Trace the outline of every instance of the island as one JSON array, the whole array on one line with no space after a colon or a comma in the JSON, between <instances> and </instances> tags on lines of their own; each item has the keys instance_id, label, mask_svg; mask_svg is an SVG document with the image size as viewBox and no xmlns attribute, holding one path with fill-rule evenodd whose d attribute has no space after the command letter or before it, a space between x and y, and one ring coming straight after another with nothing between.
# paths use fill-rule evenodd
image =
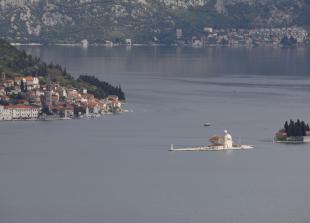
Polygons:
<instances>
[{"instance_id":1,"label":"island","mask_svg":"<svg viewBox=\"0 0 310 223\"><path fill-rule=\"evenodd\" d=\"M47 64L39 58L28 55L25 51L21 51L12 46L4 40L0 40L0 120L43 120L68 119L86 117L98 117L107 114L121 113L125 111L122 107L123 102L125 102L125 95L120 86L114 86L93 76L83 75L75 79L63 68L57 64Z\"/></svg>"},{"instance_id":2,"label":"island","mask_svg":"<svg viewBox=\"0 0 310 223\"><path fill-rule=\"evenodd\" d=\"M275 134L274 141L278 143L295 144L297 144L310 143L310 131L309 124L307 124L303 121L301 121L298 119L295 123L293 120L287 121L285 122L284 126L285 127L281 129Z\"/></svg>"},{"instance_id":3,"label":"island","mask_svg":"<svg viewBox=\"0 0 310 223\"><path fill-rule=\"evenodd\" d=\"M174 148L174 144L171 144L169 151L173 152L176 151L195 151L199 152L206 151L221 151L240 150L245 150L252 149L255 147L251 145L249 145L235 144L231 135L227 130L224 130L224 135L222 136L214 136L208 139L211 143L211 145L206 146L190 147L178 148Z\"/></svg>"}]
</instances>

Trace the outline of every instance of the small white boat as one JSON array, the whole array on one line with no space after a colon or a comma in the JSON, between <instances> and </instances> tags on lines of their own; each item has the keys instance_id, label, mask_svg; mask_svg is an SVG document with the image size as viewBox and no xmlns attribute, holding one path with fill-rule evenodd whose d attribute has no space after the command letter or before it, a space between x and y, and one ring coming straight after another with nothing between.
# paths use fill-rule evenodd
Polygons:
<instances>
[{"instance_id":1,"label":"small white boat","mask_svg":"<svg viewBox=\"0 0 310 223\"><path fill-rule=\"evenodd\" d=\"M220 151L239 150L245 150L252 149L255 147L251 145L234 144L232 138L230 134L228 134L227 130L224 131L225 135L223 136L214 136L209 139L209 140L212 144L208 146L190 147L178 148L174 148L174 146L172 143L169 151L216 151Z\"/></svg>"}]
</instances>

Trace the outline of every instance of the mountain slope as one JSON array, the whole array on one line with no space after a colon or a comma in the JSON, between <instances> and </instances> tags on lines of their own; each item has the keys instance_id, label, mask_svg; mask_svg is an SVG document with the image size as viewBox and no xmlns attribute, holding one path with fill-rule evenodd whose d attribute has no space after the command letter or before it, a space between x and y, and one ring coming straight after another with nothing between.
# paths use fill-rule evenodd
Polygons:
<instances>
[{"instance_id":1,"label":"mountain slope","mask_svg":"<svg viewBox=\"0 0 310 223\"><path fill-rule=\"evenodd\" d=\"M245 28L258 27L276 27L290 25L310 25L310 0L129 0L76 0L0 0L0 37L13 41L24 42L34 41L45 42L76 42L82 39L99 42L106 40L122 40L126 38L131 38L136 42L148 42L157 39L162 42L172 42L175 38L175 28L182 28L186 36L199 34L205 26Z\"/></svg>"}]
</instances>

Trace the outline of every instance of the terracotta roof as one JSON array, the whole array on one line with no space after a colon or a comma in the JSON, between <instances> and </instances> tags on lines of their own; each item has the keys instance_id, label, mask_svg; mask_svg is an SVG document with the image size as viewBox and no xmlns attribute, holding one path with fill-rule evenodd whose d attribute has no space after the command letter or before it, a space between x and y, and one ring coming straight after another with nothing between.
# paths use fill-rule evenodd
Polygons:
<instances>
[{"instance_id":1,"label":"terracotta roof","mask_svg":"<svg viewBox=\"0 0 310 223\"><path fill-rule=\"evenodd\" d=\"M9 106L4 106L5 109L35 109L37 108L32 106L26 105L7 105Z\"/></svg>"},{"instance_id":2,"label":"terracotta roof","mask_svg":"<svg viewBox=\"0 0 310 223\"><path fill-rule=\"evenodd\" d=\"M33 81L34 78L32 76L28 76L24 79L26 79L26 81Z\"/></svg>"},{"instance_id":3,"label":"terracotta roof","mask_svg":"<svg viewBox=\"0 0 310 223\"><path fill-rule=\"evenodd\" d=\"M23 77L18 76L13 79L17 80L23 80Z\"/></svg>"},{"instance_id":4,"label":"terracotta roof","mask_svg":"<svg viewBox=\"0 0 310 223\"><path fill-rule=\"evenodd\" d=\"M19 103L23 103L28 102L28 100L20 99L16 101Z\"/></svg>"},{"instance_id":5,"label":"terracotta roof","mask_svg":"<svg viewBox=\"0 0 310 223\"><path fill-rule=\"evenodd\" d=\"M108 98L110 100L114 100L115 101L119 100L118 96L114 95L109 95Z\"/></svg>"},{"instance_id":6,"label":"terracotta roof","mask_svg":"<svg viewBox=\"0 0 310 223\"><path fill-rule=\"evenodd\" d=\"M219 141L223 139L223 137L219 136L214 136L210 138L209 137L209 141L213 143L217 143Z\"/></svg>"},{"instance_id":7,"label":"terracotta roof","mask_svg":"<svg viewBox=\"0 0 310 223\"><path fill-rule=\"evenodd\" d=\"M10 80L5 80L2 82L7 83L13 83L13 80L8 79Z\"/></svg>"},{"instance_id":8,"label":"terracotta roof","mask_svg":"<svg viewBox=\"0 0 310 223\"><path fill-rule=\"evenodd\" d=\"M209 139L210 140L217 140L223 138L220 136L214 136Z\"/></svg>"}]
</instances>

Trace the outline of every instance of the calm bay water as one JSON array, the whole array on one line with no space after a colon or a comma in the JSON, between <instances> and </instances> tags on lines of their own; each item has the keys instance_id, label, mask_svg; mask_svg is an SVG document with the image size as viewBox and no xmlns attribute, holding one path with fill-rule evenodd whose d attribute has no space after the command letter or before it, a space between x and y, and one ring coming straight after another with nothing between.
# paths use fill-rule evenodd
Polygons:
<instances>
[{"instance_id":1,"label":"calm bay water","mask_svg":"<svg viewBox=\"0 0 310 223\"><path fill-rule=\"evenodd\" d=\"M98 119L46 122L0 122L0 222L7 223L121 223L160 223L199 223L206 222L219 223L230 222L243 223L254 222L305 223L310 221L310 177L310 145L289 146L272 143L273 133L280 128L285 120L301 118L310 123L310 52L310 48L286 49L260 48L247 49L211 48L206 49L141 47L132 49L95 47L84 49L77 47L26 47L27 52L65 66L73 75L92 74L103 80L122 85L128 99L127 107L131 112L123 115L107 116ZM255 149L248 151L192 153L168 153L170 143L182 146L206 144L209 136L221 133L227 128L237 140L239 136L243 143L255 145ZM214 125L210 128L202 127L204 122L210 122Z\"/></svg>"}]
</instances>

